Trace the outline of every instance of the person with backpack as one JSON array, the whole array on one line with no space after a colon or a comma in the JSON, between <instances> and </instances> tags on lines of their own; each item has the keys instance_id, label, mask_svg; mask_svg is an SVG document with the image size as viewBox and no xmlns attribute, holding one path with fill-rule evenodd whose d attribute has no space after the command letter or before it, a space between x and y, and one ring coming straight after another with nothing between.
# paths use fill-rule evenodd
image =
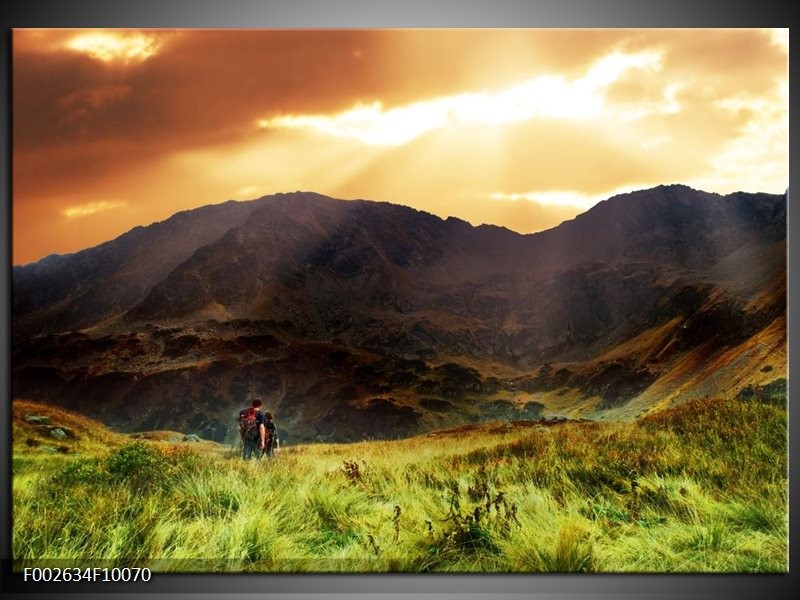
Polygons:
<instances>
[{"instance_id":1,"label":"person with backpack","mask_svg":"<svg viewBox=\"0 0 800 600\"><path fill-rule=\"evenodd\" d=\"M266 419L264 414L260 409L263 403L261 399L255 398L252 402L252 406L241 410L238 417L239 427L242 444L242 459L247 460L253 458L260 458L262 453L266 447Z\"/></svg>"},{"instance_id":2,"label":"person with backpack","mask_svg":"<svg viewBox=\"0 0 800 600\"><path fill-rule=\"evenodd\" d=\"M263 452L265 456L273 457L275 451L278 447L277 429L273 421L273 416L271 412L264 412L265 424L266 442L263 446Z\"/></svg>"}]
</instances>

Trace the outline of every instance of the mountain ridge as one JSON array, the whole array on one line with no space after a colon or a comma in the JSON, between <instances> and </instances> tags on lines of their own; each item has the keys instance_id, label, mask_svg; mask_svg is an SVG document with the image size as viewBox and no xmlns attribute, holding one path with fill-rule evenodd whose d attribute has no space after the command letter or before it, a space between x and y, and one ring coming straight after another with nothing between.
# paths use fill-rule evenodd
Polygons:
<instances>
[{"instance_id":1,"label":"mountain ridge","mask_svg":"<svg viewBox=\"0 0 800 600\"><path fill-rule=\"evenodd\" d=\"M736 392L746 385L766 385L785 369L785 348L770 356L748 345L753 337L767 334L778 346L785 323L785 196L738 193L720 197L676 184L615 196L553 229L528 235L493 226L478 226L385 202L336 200L311 192L281 194L241 203L210 205L129 235L156 241L146 249L126 239L119 254L99 262L98 251L77 257L61 283L53 261L37 268L14 267L14 395L59 402L128 429L192 429L219 442L229 434L230 412L253 395L267 395L297 439L351 440L366 432L375 437L403 435L468 422L542 413L630 418L658 406L695 397L695 390ZM717 386L709 384L696 355L719 361L737 348L750 354ZM659 383L686 371L686 385L672 394ZM184 397L193 401L192 416L183 415L171 405Z\"/></svg>"}]
</instances>

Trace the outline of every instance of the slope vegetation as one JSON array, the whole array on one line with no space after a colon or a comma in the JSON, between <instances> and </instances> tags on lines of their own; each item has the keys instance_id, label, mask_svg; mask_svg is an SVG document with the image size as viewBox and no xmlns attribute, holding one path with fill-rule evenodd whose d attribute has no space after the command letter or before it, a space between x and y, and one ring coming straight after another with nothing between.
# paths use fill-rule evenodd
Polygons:
<instances>
[{"instance_id":1,"label":"slope vegetation","mask_svg":"<svg viewBox=\"0 0 800 600\"><path fill-rule=\"evenodd\" d=\"M273 461L244 462L229 455L198 451L197 446L136 441L102 451L91 449L78 457L59 454L45 457L24 446L15 450L13 554L19 564L97 565L99 556L110 564L147 566L160 571L358 572L786 572L788 555L786 433L786 405L753 393L745 399L691 401L631 423L535 422L471 425L408 439L339 445L321 444L284 448Z\"/></svg>"}]
</instances>

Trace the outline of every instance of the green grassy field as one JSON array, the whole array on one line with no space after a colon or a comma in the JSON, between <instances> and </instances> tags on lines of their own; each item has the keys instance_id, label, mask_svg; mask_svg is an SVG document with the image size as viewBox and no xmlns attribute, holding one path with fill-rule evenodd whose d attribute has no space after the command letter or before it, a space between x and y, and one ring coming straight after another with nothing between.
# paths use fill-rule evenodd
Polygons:
<instances>
[{"instance_id":1,"label":"green grassy field","mask_svg":"<svg viewBox=\"0 0 800 600\"><path fill-rule=\"evenodd\" d=\"M106 431L104 437L81 431L82 443L67 445L63 451L46 453L15 424L13 462L13 554L18 563L30 566L63 561L72 566L97 566L99 558L109 565L150 567L155 571L367 572L786 572L788 567L786 407L752 400L701 400L629 423L570 422L551 425L521 423L475 426L398 441L284 448L275 460L244 463L228 449L201 444L133 441Z\"/></svg>"}]
</instances>

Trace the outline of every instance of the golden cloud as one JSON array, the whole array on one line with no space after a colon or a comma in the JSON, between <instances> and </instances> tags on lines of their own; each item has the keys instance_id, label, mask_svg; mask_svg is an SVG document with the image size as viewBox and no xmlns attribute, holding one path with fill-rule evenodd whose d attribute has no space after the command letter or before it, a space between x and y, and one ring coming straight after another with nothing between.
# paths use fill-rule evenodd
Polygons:
<instances>
[{"instance_id":1,"label":"golden cloud","mask_svg":"<svg viewBox=\"0 0 800 600\"><path fill-rule=\"evenodd\" d=\"M65 45L68 49L85 54L97 60L104 62L113 62L132 63L141 62L155 55L159 49L158 37L155 33L133 32L90 31L76 35L67 41Z\"/></svg>"},{"instance_id":2,"label":"golden cloud","mask_svg":"<svg viewBox=\"0 0 800 600\"><path fill-rule=\"evenodd\" d=\"M673 85L666 88L663 102L643 105L621 111L606 105L604 91L628 71L654 71L660 69L660 54L650 51L629 54L616 51L597 60L582 77L572 80L560 75L541 75L496 93L472 92L432 99L385 110L381 102L358 106L335 115L287 115L258 120L261 129L276 128L305 129L335 137L356 138L369 145L392 146L405 144L425 133L451 125L474 124L500 124L526 121L534 118L571 119L575 120L606 117L627 120L636 120L652 114L678 112L681 108L674 98L679 87Z\"/></svg>"},{"instance_id":3,"label":"golden cloud","mask_svg":"<svg viewBox=\"0 0 800 600\"><path fill-rule=\"evenodd\" d=\"M224 200L301 189L342 197L393 201L436 213L528 231L549 227L615 192L679 182L709 191L783 191L788 184L788 30L740 29L516 30L359 30L315 31L13 30L14 260L32 260L54 251L75 251L181 210ZM41 220L43 214L66 215L59 219ZM124 211L114 202L131 199Z\"/></svg>"},{"instance_id":4,"label":"golden cloud","mask_svg":"<svg viewBox=\"0 0 800 600\"><path fill-rule=\"evenodd\" d=\"M119 201L96 201L74 206L67 207L61 211L64 216L71 218L86 217L98 213L124 207L126 203Z\"/></svg>"}]
</instances>

